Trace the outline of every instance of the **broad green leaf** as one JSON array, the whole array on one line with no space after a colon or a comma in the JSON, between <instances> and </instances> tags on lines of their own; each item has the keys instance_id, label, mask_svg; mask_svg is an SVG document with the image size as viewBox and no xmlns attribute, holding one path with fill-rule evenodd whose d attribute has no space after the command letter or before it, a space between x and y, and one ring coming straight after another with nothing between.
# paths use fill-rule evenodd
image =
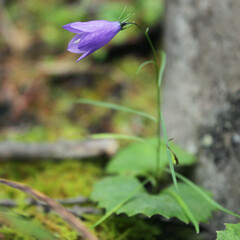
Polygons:
<instances>
[{"instance_id":1,"label":"broad green leaf","mask_svg":"<svg viewBox=\"0 0 240 240\"><path fill-rule=\"evenodd\" d=\"M146 191L140 182L136 178L121 176L116 176L114 177L107 177L96 183L91 196L92 200L97 201L100 207L105 208L107 213L112 211L114 208L116 214L125 213L129 216L140 214L150 217L157 214L161 215L166 218L170 218L175 217L184 222L189 223L194 219L195 223L204 222L211 216L211 212L217 208L211 205L197 192L186 184L182 183L178 183L179 195L173 185L163 190L157 195L152 195L146 192ZM133 192L135 192L134 196L123 204L119 205L123 201ZM179 199L174 196L174 194L178 196ZM115 209L117 205L119 208Z\"/></svg>"},{"instance_id":2,"label":"broad green leaf","mask_svg":"<svg viewBox=\"0 0 240 240\"><path fill-rule=\"evenodd\" d=\"M112 214L114 213L126 203L133 198L138 191L142 190L142 186L144 186L148 181L149 180L145 180L143 183L139 184L138 185L134 190L130 192L126 198L122 199L122 201L117 204L119 205L117 205L109 211L100 219L91 227L95 227L101 223L105 220Z\"/></svg>"},{"instance_id":3,"label":"broad green leaf","mask_svg":"<svg viewBox=\"0 0 240 240\"><path fill-rule=\"evenodd\" d=\"M133 143L122 149L120 149L110 162L107 167L107 172L112 173L125 174L133 176L145 176L150 174L148 173L155 173L156 169L156 154L157 138L152 138L150 139L146 139L146 143L142 142ZM180 165L189 165L195 162L195 157L192 155L186 152L179 147L172 143L168 144L175 153L179 159ZM169 162L168 157L165 146L163 140L162 142L160 152L160 172L167 166Z\"/></svg>"},{"instance_id":4,"label":"broad green leaf","mask_svg":"<svg viewBox=\"0 0 240 240\"><path fill-rule=\"evenodd\" d=\"M217 240L240 240L240 223L236 224L225 224L226 226L226 230L224 231L218 231L217 234Z\"/></svg>"},{"instance_id":5,"label":"broad green leaf","mask_svg":"<svg viewBox=\"0 0 240 240\"><path fill-rule=\"evenodd\" d=\"M88 99L78 99L75 101L76 103L87 104L97 106L108 108L120 111L123 111L144 117L149 119L155 122L157 121L155 117L147 113L137 110L126 107L112 103L105 102L92 100Z\"/></svg>"}]
</instances>

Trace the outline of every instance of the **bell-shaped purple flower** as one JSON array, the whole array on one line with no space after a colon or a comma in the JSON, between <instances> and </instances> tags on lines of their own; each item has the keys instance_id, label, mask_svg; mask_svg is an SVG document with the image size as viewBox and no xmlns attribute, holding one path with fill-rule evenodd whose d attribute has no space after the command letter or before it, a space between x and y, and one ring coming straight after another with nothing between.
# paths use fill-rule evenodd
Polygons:
<instances>
[{"instance_id":1,"label":"bell-shaped purple flower","mask_svg":"<svg viewBox=\"0 0 240 240\"><path fill-rule=\"evenodd\" d=\"M121 23L117 21L113 22L104 20L93 20L95 21L83 22L75 22L63 26L64 29L77 34L73 38L69 43L67 50L74 53L82 54L77 62L107 44L122 28Z\"/></svg>"}]
</instances>

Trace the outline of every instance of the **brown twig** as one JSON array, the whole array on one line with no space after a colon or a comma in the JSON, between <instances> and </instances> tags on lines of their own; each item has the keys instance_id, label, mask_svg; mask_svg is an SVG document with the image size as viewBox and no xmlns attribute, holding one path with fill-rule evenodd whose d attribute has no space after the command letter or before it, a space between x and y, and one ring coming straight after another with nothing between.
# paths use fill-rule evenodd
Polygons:
<instances>
[{"instance_id":1,"label":"brown twig","mask_svg":"<svg viewBox=\"0 0 240 240\"><path fill-rule=\"evenodd\" d=\"M82 207L78 205L84 203L90 202L89 201L87 198L80 196L75 198L60 199L58 200L56 199L54 200L63 205L74 205L73 207L67 208L70 212L79 217L82 217L84 213L89 214L100 214L101 211L93 207ZM44 202L39 201L35 199L29 198L27 198L25 202L26 205L29 206L35 205L44 207L43 208L43 209L49 211L49 210L51 207ZM3 199L5 200L0 200L0 206L5 207L11 208L16 207L18 206L17 202L13 200L9 199Z\"/></svg>"},{"instance_id":2,"label":"brown twig","mask_svg":"<svg viewBox=\"0 0 240 240\"><path fill-rule=\"evenodd\" d=\"M30 160L37 159L65 159L70 158L79 159L95 157L101 156L103 154L109 155L109 156L113 155L116 151L118 147L118 143L114 140L108 139L99 139L97 140L73 141L45 142L47 143L32 143L10 142L8 141L0 143L0 160L13 159L15 160L20 159L26 159Z\"/></svg>"},{"instance_id":3,"label":"brown twig","mask_svg":"<svg viewBox=\"0 0 240 240\"><path fill-rule=\"evenodd\" d=\"M0 179L0 183L19 190L24 192L24 193L28 194L37 199L44 202L57 212L61 218L62 218L67 222L76 230L82 235L84 239L91 240L97 240L97 239L85 226L79 219L72 214L65 208L55 201L46 195L41 192L23 184L17 182L4 179Z\"/></svg>"}]
</instances>

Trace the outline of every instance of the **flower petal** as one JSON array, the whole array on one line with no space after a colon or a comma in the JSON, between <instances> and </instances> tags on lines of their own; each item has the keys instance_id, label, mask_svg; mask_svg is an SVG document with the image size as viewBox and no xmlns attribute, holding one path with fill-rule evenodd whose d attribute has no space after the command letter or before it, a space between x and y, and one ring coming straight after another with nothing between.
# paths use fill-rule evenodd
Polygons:
<instances>
[{"instance_id":1,"label":"flower petal","mask_svg":"<svg viewBox=\"0 0 240 240\"><path fill-rule=\"evenodd\" d=\"M82 59L91 54L93 52L86 52L78 58L77 62L78 62Z\"/></svg>"},{"instance_id":2,"label":"flower petal","mask_svg":"<svg viewBox=\"0 0 240 240\"><path fill-rule=\"evenodd\" d=\"M63 26L63 28L71 32L75 33L88 32L92 32L97 31L103 29L108 29L119 28L120 31L121 27L121 26L119 22L114 22L103 20L93 20L95 21L81 22L74 22Z\"/></svg>"},{"instance_id":3,"label":"flower petal","mask_svg":"<svg viewBox=\"0 0 240 240\"><path fill-rule=\"evenodd\" d=\"M83 51L78 48L79 44L79 43L81 40L81 38L82 34L77 34L77 35L73 37L71 41L69 42L67 50L70 52L80 54L84 52L86 51Z\"/></svg>"},{"instance_id":4,"label":"flower petal","mask_svg":"<svg viewBox=\"0 0 240 240\"><path fill-rule=\"evenodd\" d=\"M80 42L79 43L79 50L86 51L94 51L102 47L108 43L119 31L119 29L117 28L110 28L108 29L101 29L97 31L83 34L83 35Z\"/></svg>"},{"instance_id":5,"label":"flower petal","mask_svg":"<svg viewBox=\"0 0 240 240\"><path fill-rule=\"evenodd\" d=\"M68 48L67 50L74 53L82 54L78 60L77 61L77 62L84 58L98 49L102 47L106 44L121 30L121 26L120 22L112 22L104 20L94 20L96 21L82 22L76 22L65 25L62 27L67 30L77 34L69 43Z\"/></svg>"}]
</instances>

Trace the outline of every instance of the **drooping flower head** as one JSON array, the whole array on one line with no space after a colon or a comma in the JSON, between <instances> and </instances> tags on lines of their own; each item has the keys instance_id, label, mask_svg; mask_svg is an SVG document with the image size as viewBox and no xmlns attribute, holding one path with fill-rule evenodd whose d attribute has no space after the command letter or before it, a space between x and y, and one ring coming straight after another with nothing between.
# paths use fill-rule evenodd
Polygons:
<instances>
[{"instance_id":1,"label":"drooping flower head","mask_svg":"<svg viewBox=\"0 0 240 240\"><path fill-rule=\"evenodd\" d=\"M62 27L65 29L76 34L70 42L69 42L67 50L74 53L82 54L77 62L107 44L127 23L121 23L117 21L113 22L104 20L93 20L95 21L83 22L76 22L65 25Z\"/></svg>"}]
</instances>

